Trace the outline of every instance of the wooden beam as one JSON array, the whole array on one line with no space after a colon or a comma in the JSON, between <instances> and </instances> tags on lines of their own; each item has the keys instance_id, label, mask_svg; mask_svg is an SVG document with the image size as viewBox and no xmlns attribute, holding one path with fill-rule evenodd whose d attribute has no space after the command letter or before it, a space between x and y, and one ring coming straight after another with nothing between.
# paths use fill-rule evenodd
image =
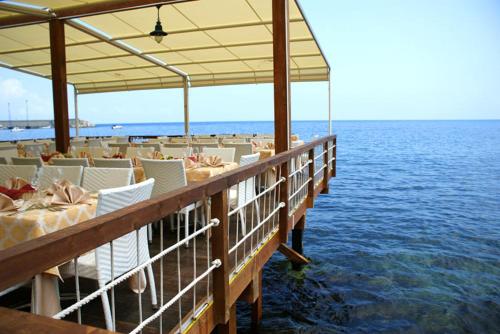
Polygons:
<instances>
[{"instance_id":1,"label":"wooden beam","mask_svg":"<svg viewBox=\"0 0 500 334\"><path fill-rule=\"evenodd\" d=\"M281 253L291 261L295 263L304 265L310 263L310 261L302 255L297 252L293 249L282 243L277 250Z\"/></svg>"},{"instance_id":2,"label":"wooden beam","mask_svg":"<svg viewBox=\"0 0 500 334\"><path fill-rule=\"evenodd\" d=\"M308 167L308 175L311 179L311 180L308 185L307 206L309 208L313 208L314 206L314 183L315 163L315 159L314 148L313 148L309 150L308 155L308 159L312 161L311 162Z\"/></svg>"},{"instance_id":3,"label":"wooden beam","mask_svg":"<svg viewBox=\"0 0 500 334\"><path fill-rule=\"evenodd\" d=\"M288 0L272 0L273 41L273 61L274 83L274 113L275 141L276 153L284 152L289 149L290 137L289 120L290 122L290 77L289 54L289 9Z\"/></svg>"},{"instance_id":4,"label":"wooden beam","mask_svg":"<svg viewBox=\"0 0 500 334\"><path fill-rule=\"evenodd\" d=\"M211 217L219 219L220 224L212 229L212 236L211 245L213 259L221 259L221 265L213 271L213 291L214 313L215 318L214 322L218 327L225 328L230 318L229 287L229 268L228 251L229 247L228 242L228 204L227 191L224 190L211 197Z\"/></svg>"},{"instance_id":5,"label":"wooden beam","mask_svg":"<svg viewBox=\"0 0 500 334\"><path fill-rule=\"evenodd\" d=\"M53 96L54 118L55 140L57 150L62 153L67 153L70 139L69 130L68 102L67 91L66 63L65 42L64 21L56 20L51 20L49 23L51 51L51 61L52 83Z\"/></svg>"},{"instance_id":6,"label":"wooden beam","mask_svg":"<svg viewBox=\"0 0 500 334\"><path fill-rule=\"evenodd\" d=\"M160 4L172 4L191 1L193 0L120 0L112 0L110 1L103 1L66 7L52 11L54 17L58 19L65 19L82 17L116 12L150 7ZM5 28L39 23L48 22L47 18L34 15L24 14L26 15L12 15L0 19L0 28Z\"/></svg>"},{"instance_id":7,"label":"wooden beam","mask_svg":"<svg viewBox=\"0 0 500 334\"><path fill-rule=\"evenodd\" d=\"M57 320L47 317L32 314L32 313L18 311L6 308L0 307L0 333L19 334L31 333L44 334L61 334L65 333L80 334L108 334L115 333L109 331L62 320Z\"/></svg>"}]
</instances>

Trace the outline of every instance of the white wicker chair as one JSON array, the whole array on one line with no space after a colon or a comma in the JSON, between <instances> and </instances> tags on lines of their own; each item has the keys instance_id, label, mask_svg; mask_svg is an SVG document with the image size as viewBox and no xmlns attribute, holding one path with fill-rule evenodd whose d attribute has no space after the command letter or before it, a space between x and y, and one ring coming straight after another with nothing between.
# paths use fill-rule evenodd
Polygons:
<instances>
[{"instance_id":1,"label":"white wicker chair","mask_svg":"<svg viewBox=\"0 0 500 334\"><path fill-rule=\"evenodd\" d=\"M215 155L219 156L222 160L224 162L234 162L236 149L234 148L220 148L204 147L202 152L206 155Z\"/></svg>"},{"instance_id":2,"label":"white wicker chair","mask_svg":"<svg viewBox=\"0 0 500 334\"><path fill-rule=\"evenodd\" d=\"M192 148L190 147L163 147L165 148L161 148L160 152L166 157L171 156L175 158L181 158L186 157L192 155Z\"/></svg>"},{"instance_id":3,"label":"white wicker chair","mask_svg":"<svg viewBox=\"0 0 500 334\"><path fill-rule=\"evenodd\" d=\"M214 142L210 143L192 143L192 146L194 153L198 153L202 152L203 148L208 147L213 148L217 148L219 147L218 143Z\"/></svg>"},{"instance_id":4,"label":"white wicker chair","mask_svg":"<svg viewBox=\"0 0 500 334\"><path fill-rule=\"evenodd\" d=\"M82 187L87 190L92 192L97 191L104 189L114 188L126 186L130 185L132 177L133 171L131 168L85 168L83 174Z\"/></svg>"},{"instance_id":5,"label":"white wicker chair","mask_svg":"<svg viewBox=\"0 0 500 334\"><path fill-rule=\"evenodd\" d=\"M230 205L233 209L239 207L243 205L252 199L256 197L255 184L255 176L244 181L240 182L237 186L230 189L229 199ZM242 156L240 159L240 167L254 163L259 160L260 154L256 153L251 155ZM240 218L242 234L245 235L246 233L246 215L243 208L238 211ZM258 223L259 222L260 212L258 201L255 201L255 206Z\"/></svg>"},{"instance_id":6,"label":"white wicker chair","mask_svg":"<svg viewBox=\"0 0 500 334\"><path fill-rule=\"evenodd\" d=\"M43 162L41 158L40 157L34 158L27 158L17 157L13 157L11 158L13 166L14 165L36 165L37 167L41 167L43 164Z\"/></svg>"},{"instance_id":7,"label":"white wicker chair","mask_svg":"<svg viewBox=\"0 0 500 334\"><path fill-rule=\"evenodd\" d=\"M4 185L7 180L14 177L19 177L31 182L36 175L37 171L37 166L33 165L23 165L19 166L11 165L0 165L0 185Z\"/></svg>"},{"instance_id":8,"label":"white wicker chair","mask_svg":"<svg viewBox=\"0 0 500 334\"><path fill-rule=\"evenodd\" d=\"M127 149L126 156L129 158L137 157L142 158L151 158L153 153L154 153L154 147L128 147Z\"/></svg>"},{"instance_id":9,"label":"white wicker chair","mask_svg":"<svg viewBox=\"0 0 500 334\"><path fill-rule=\"evenodd\" d=\"M80 185L81 183L83 168L82 166L42 166L40 172L39 185L41 189L45 189L49 187L55 182L62 180L66 180L70 182L75 185Z\"/></svg>"},{"instance_id":10,"label":"white wicker chair","mask_svg":"<svg viewBox=\"0 0 500 334\"><path fill-rule=\"evenodd\" d=\"M184 163L184 160L163 160L141 159L142 165L144 169L146 177L155 179L155 184L153 190L152 197L155 197L182 187L187 185L187 181ZM199 202L181 209L176 213L184 215L185 225L185 237L189 237L189 215L191 211L199 207L203 203ZM202 221L204 221L204 213L202 209ZM189 246L188 242L185 246Z\"/></svg>"},{"instance_id":11,"label":"white wicker chair","mask_svg":"<svg viewBox=\"0 0 500 334\"><path fill-rule=\"evenodd\" d=\"M127 151L128 147L130 147L130 145L127 141L126 143L120 142L116 142L118 143L110 143L109 142L108 147L117 147L119 150L119 152L125 155Z\"/></svg>"},{"instance_id":12,"label":"white wicker chair","mask_svg":"<svg viewBox=\"0 0 500 334\"><path fill-rule=\"evenodd\" d=\"M24 145L24 151L34 157L40 156L43 152L44 153L46 148L44 144L42 143L34 143L32 144L28 144Z\"/></svg>"},{"instance_id":13,"label":"white wicker chair","mask_svg":"<svg viewBox=\"0 0 500 334\"><path fill-rule=\"evenodd\" d=\"M94 159L94 163L95 167L118 168L132 168L133 166L131 159Z\"/></svg>"},{"instance_id":14,"label":"white wicker chair","mask_svg":"<svg viewBox=\"0 0 500 334\"><path fill-rule=\"evenodd\" d=\"M131 270L141 264L150 260L146 231L145 226L139 230L139 245L137 245L137 239L136 232L129 233L113 241L114 278L118 277ZM137 184L118 188L103 190L99 192L96 212L96 216L100 216L139 202L150 199L154 183L154 178ZM94 251L81 256L78 260L78 268L79 276L95 280L97 280L100 288L112 279L111 274L111 249L108 243L99 247ZM105 317L107 329L112 330L114 329L109 301L107 293L103 293L101 296ZM147 265L147 271L152 303L154 307L157 303L156 289L152 267L153 266ZM74 263L73 261L62 267L61 273L66 276L74 275ZM137 249L139 249L139 264L137 261Z\"/></svg>"},{"instance_id":15,"label":"white wicker chair","mask_svg":"<svg viewBox=\"0 0 500 334\"><path fill-rule=\"evenodd\" d=\"M76 166L89 167L89 162L87 158L52 158L51 160L54 166Z\"/></svg>"},{"instance_id":16,"label":"white wicker chair","mask_svg":"<svg viewBox=\"0 0 500 334\"><path fill-rule=\"evenodd\" d=\"M91 147L100 147L104 146L102 144L102 140L100 139L88 139L88 146Z\"/></svg>"},{"instance_id":17,"label":"white wicker chair","mask_svg":"<svg viewBox=\"0 0 500 334\"><path fill-rule=\"evenodd\" d=\"M188 147L188 144L184 142L177 143L173 142L169 143L167 143L163 144L163 147L168 148L184 148Z\"/></svg>"},{"instance_id":18,"label":"white wicker chair","mask_svg":"<svg viewBox=\"0 0 500 334\"><path fill-rule=\"evenodd\" d=\"M253 154L253 148L251 143L224 143L224 147L231 148L235 148L235 154L234 161L240 161L240 158L245 155L249 155Z\"/></svg>"},{"instance_id":19,"label":"white wicker chair","mask_svg":"<svg viewBox=\"0 0 500 334\"><path fill-rule=\"evenodd\" d=\"M6 160L8 164L12 163L12 158L16 157L17 159L18 155L18 151L16 147L12 147L14 148L9 148L0 150L0 156L4 157Z\"/></svg>"},{"instance_id":20,"label":"white wicker chair","mask_svg":"<svg viewBox=\"0 0 500 334\"><path fill-rule=\"evenodd\" d=\"M112 156L118 153L120 148L116 147L90 147L89 146L88 151L94 159L95 158L101 158L106 155L107 156Z\"/></svg>"},{"instance_id":21,"label":"white wicker chair","mask_svg":"<svg viewBox=\"0 0 500 334\"><path fill-rule=\"evenodd\" d=\"M160 151L161 145L161 143L157 142L159 143L154 143L148 142L150 143L144 143L140 145L142 148L146 148L151 147L155 150L153 151Z\"/></svg>"}]
</instances>

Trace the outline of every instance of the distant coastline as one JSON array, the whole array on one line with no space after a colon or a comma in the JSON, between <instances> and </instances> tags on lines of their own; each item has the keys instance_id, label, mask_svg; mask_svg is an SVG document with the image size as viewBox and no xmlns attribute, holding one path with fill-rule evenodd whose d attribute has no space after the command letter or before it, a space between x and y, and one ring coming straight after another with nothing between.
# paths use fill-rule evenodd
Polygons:
<instances>
[{"instance_id":1,"label":"distant coastline","mask_svg":"<svg viewBox=\"0 0 500 334\"><path fill-rule=\"evenodd\" d=\"M15 127L20 128L31 129L50 128L54 128L54 120L10 120L12 121L6 120L0 120L0 128L6 129L10 129ZM78 121L80 129L81 128L95 127L95 124L91 122L85 120L79 119ZM76 127L76 123L75 119L70 119L69 122L72 128Z\"/></svg>"}]
</instances>

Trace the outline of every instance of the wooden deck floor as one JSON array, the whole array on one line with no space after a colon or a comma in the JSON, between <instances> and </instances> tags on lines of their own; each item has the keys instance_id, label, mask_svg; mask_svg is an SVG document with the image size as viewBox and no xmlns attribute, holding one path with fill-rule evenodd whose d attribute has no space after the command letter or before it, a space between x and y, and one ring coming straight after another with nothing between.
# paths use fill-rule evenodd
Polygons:
<instances>
[{"instance_id":1,"label":"wooden deck floor","mask_svg":"<svg viewBox=\"0 0 500 334\"><path fill-rule=\"evenodd\" d=\"M207 302L207 286L211 287L211 275L198 284L194 294L194 289L190 290L181 298L180 303L175 303L164 312L162 316L163 333L168 333L179 324L179 314L184 318L192 315L193 305L201 306ZM130 290L127 281L115 287L116 327L117 332L128 332L134 329L140 321L139 302L139 295ZM196 270L198 275L207 269L207 235L200 234L196 239L196 243L192 240L188 248L180 247L179 255L181 266L181 290L193 280L194 269L194 254L196 250ZM179 289L178 282L177 251L175 250L164 258L163 269L164 303L177 294ZM82 308L82 323L98 327L105 328L104 315L100 298L97 298ZM30 294L30 287L25 287L0 298L0 306L15 307L26 305L22 309L29 312ZM75 283L74 278L68 278L59 284L62 298L62 307L66 307L74 303ZM150 316L158 309L152 308L149 281L148 286L141 295L142 301L142 320ZM170 224L166 221L164 225L164 249L173 244L177 241L177 230L170 230ZM87 294L96 290L98 282L82 278L80 278L80 288L83 294ZM151 258L160 252L160 234L156 226L150 250ZM160 304L160 260L153 265L158 300ZM142 333L159 333L160 319L156 319L144 329ZM251 244L250 239L238 249L238 262L242 259L244 255L249 253ZM230 248L234 245L236 238L236 221L233 217L230 226ZM273 220L272 219L258 231L259 235L263 235L272 229ZM64 319L72 321L78 321L76 312ZM248 211L247 216L247 232L251 229L250 221L251 217ZM234 255L229 258L232 267L234 268L236 259ZM180 231L182 239L184 232L182 222ZM243 234L239 231L240 239ZM71 297L66 300L65 296Z\"/></svg>"}]
</instances>

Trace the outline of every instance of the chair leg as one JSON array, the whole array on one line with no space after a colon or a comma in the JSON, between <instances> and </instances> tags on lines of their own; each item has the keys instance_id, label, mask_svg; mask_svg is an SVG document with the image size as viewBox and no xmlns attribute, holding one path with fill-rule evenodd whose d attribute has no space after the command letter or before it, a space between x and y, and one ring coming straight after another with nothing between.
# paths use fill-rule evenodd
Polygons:
<instances>
[{"instance_id":1,"label":"chair leg","mask_svg":"<svg viewBox=\"0 0 500 334\"><path fill-rule=\"evenodd\" d=\"M156 308L157 306L157 301L156 288L155 281L153 273L152 267L153 266L149 265L147 267L148 278L150 286L151 299L153 307Z\"/></svg>"},{"instance_id":2,"label":"chair leg","mask_svg":"<svg viewBox=\"0 0 500 334\"><path fill-rule=\"evenodd\" d=\"M242 208L238 212L240 217L241 229L242 235L245 236L246 234L246 224L245 215Z\"/></svg>"},{"instance_id":3,"label":"chair leg","mask_svg":"<svg viewBox=\"0 0 500 334\"><path fill-rule=\"evenodd\" d=\"M101 294L101 295L103 310L105 318L106 326L107 330L112 331L113 329L112 318L110 306L108 296L106 291ZM101 284L99 284L100 289L101 288Z\"/></svg>"},{"instance_id":4,"label":"chair leg","mask_svg":"<svg viewBox=\"0 0 500 334\"><path fill-rule=\"evenodd\" d=\"M185 215L185 238L188 238L189 234L189 212L190 211L186 210ZM185 244L186 249L188 246L189 248L189 242L188 240Z\"/></svg>"}]
</instances>

